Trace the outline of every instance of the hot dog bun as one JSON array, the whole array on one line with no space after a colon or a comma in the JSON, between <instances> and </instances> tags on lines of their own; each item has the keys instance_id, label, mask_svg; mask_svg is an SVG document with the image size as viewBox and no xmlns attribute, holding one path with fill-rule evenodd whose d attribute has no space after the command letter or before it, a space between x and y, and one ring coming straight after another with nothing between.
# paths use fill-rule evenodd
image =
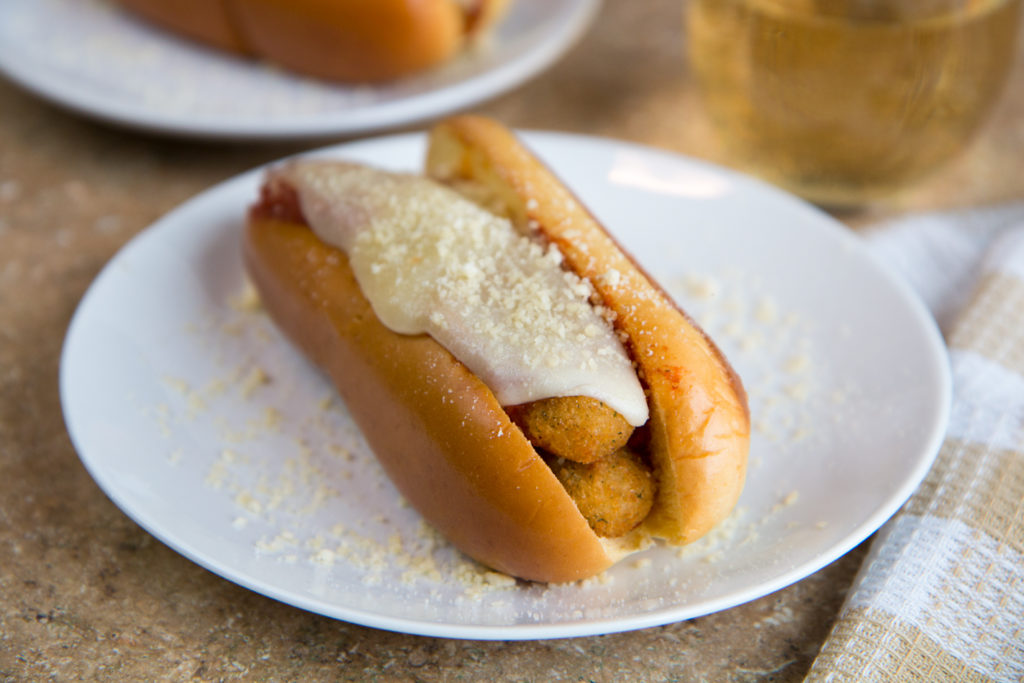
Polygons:
<instances>
[{"instance_id":1,"label":"hot dog bun","mask_svg":"<svg viewBox=\"0 0 1024 683\"><path fill-rule=\"evenodd\" d=\"M611 558L548 467L504 413L491 392L469 370L429 336L393 333L377 319L354 277L344 254L320 241L307 226L254 213L250 218L244 240L244 258L251 278L274 322L308 358L330 375L375 454L397 488L434 527L470 557L513 576L547 582L571 581L598 573L611 564Z\"/></svg>"},{"instance_id":2,"label":"hot dog bun","mask_svg":"<svg viewBox=\"0 0 1024 683\"><path fill-rule=\"evenodd\" d=\"M426 174L500 208L523 230L534 231L560 248L570 269L592 281L605 306L616 314L616 322L649 393L651 453L659 485L656 503L640 532L678 544L693 542L720 522L733 509L744 484L749 442L749 417L746 394L738 377L717 347L643 270L624 251L567 188L504 127L492 120L473 116L459 116L441 123L432 131Z\"/></svg>"},{"instance_id":3,"label":"hot dog bun","mask_svg":"<svg viewBox=\"0 0 1024 683\"><path fill-rule=\"evenodd\" d=\"M397 334L380 322L361 290L344 253L322 242L308 226L293 189L269 182L260 203L251 211L244 241L245 260L252 279L274 321L310 359L330 374L371 446L400 492L443 534L465 553L492 567L522 578L554 583L595 575L626 553L646 546L654 537L678 544L695 540L729 513L743 485L749 430L744 389L719 351L625 254L562 185L500 124L473 117L457 117L441 124L432 132L428 168L432 175L510 213L521 225L560 246L569 268L591 279L602 301L616 314L616 325L647 389L650 420L644 430L657 484L654 506L634 530L617 538L599 538L547 464L512 421L490 389L430 336Z\"/></svg>"},{"instance_id":4,"label":"hot dog bun","mask_svg":"<svg viewBox=\"0 0 1024 683\"><path fill-rule=\"evenodd\" d=\"M507 0L372 0L148 0L119 0L120 4L152 22L177 33L225 50L264 59L294 71L324 79L348 82L372 82L390 80L435 66L451 58L473 37L482 33L500 17Z\"/></svg>"},{"instance_id":5,"label":"hot dog bun","mask_svg":"<svg viewBox=\"0 0 1024 683\"><path fill-rule=\"evenodd\" d=\"M164 28L192 39L221 49L239 53L247 53L246 47L237 32L230 17L227 2L218 0L118 0L119 4L147 20Z\"/></svg>"}]
</instances>

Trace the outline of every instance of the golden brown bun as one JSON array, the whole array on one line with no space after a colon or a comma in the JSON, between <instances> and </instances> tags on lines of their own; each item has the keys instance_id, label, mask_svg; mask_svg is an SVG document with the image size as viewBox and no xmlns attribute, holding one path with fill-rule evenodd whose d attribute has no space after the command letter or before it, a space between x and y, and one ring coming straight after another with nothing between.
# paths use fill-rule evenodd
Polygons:
<instances>
[{"instance_id":1,"label":"golden brown bun","mask_svg":"<svg viewBox=\"0 0 1024 683\"><path fill-rule=\"evenodd\" d=\"M344 254L320 241L304 223L296 197L272 197L283 188L264 187L265 197L251 214L243 246L248 271L274 321L295 344L331 377L385 470L409 502L459 549L487 565L522 578L558 583L588 577L656 537L678 545L697 539L725 517L734 506L744 481L750 421L742 385L720 352L616 244L554 176L501 125L476 117L455 117L432 131L427 167L432 175L513 216L522 227L535 222L544 236L558 244L570 268L591 279L606 306L612 309L649 395L648 451L655 469L657 492L652 510L636 530L621 538L598 539L565 489L481 381L429 336L395 334L377 319L354 278Z\"/></svg>"},{"instance_id":2,"label":"golden brown bun","mask_svg":"<svg viewBox=\"0 0 1024 683\"><path fill-rule=\"evenodd\" d=\"M120 0L121 4L165 28L224 49L251 54L300 73L326 79L350 82L369 82L389 80L432 67L447 60L463 47L470 36L485 30L499 18L507 0L482 0L465 4L450 0Z\"/></svg>"},{"instance_id":3,"label":"golden brown bun","mask_svg":"<svg viewBox=\"0 0 1024 683\"><path fill-rule=\"evenodd\" d=\"M347 81L374 81L390 79L435 65L451 57L461 44L463 20L458 6L449 0L372 0L229 0L241 34L253 52L290 69L324 79Z\"/></svg>"},{"instance_id":4,"label":"golden brown bun","mask_svg":"<svg viewBox=\"0 0 1024 683\"><path fill-rule=\"evenodd\" d=\"M229 16L227 4L221 0L118 0L119 3L151 22L190 38L228 51L245 53L246 50Z\"/></svg>"},{"instance_id":5,"label":"golden brown bun","mask_svg":"<svg viewBox=\"0 0 1024 683\"><path fill-rule=\"evenodd\" d=\"M597 574L613 562L557 479L506 415L488 388L430 336L397 335L378 321L356 282L344 254L320 241L308 227L255 214L250 217L243 244L246 267L271 317L299 349L331 376L354 418L394 484L410 503L460 550L483 563L514 576L546 582L570 581Z\"/></svg>"},{"instance_id":6,"label":"golden brown bun","mask_svg":"<svg viewBox=\"0 0 1024 683\"><path fill-rule=\"evenodd\" d=\"M648 393L650 413L650 454L658 482L657 501L637 534L661 538L673 544L691 543L724 519L734 507L744 484L749 442L749 418L746 395L737 376L720 351L619 246L563 184L521 144L509 130L491 119L462 115L442 122L431 132L427 163L427 174L491 205L500 207L524 230L535 229L560 248L570 269L592 281L604 304L616 314L615 326L626 336L626 344Z\"/></svg>"}]
</instances>

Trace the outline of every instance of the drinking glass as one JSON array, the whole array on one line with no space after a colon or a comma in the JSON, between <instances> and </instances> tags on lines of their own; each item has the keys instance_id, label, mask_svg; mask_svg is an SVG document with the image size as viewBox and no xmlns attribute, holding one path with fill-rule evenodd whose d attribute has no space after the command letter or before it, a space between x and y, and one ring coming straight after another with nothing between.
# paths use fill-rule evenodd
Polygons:
<instances>
[{"instance_id":1,"label":"drinking glass","mask_svg":"<svg viewBox=\"0 0 1024 683\"><path fill-rule=\"evenodd\" d=\"M1013 62L1023 0L690 0L686 7L688 57L700 93L729 164L744 169L818 203L828 205L850 205L878 199L908 186L962 151L997 100Z\"/></svg>"}]
</instances>

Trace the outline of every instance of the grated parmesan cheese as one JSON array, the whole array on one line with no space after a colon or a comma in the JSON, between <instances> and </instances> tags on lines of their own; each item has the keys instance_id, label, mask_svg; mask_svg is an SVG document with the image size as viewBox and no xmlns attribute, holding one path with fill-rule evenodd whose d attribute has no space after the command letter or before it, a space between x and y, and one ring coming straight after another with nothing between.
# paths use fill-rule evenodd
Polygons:
<instances>
[{"instance_id":1,"label":"grated parmesan cheese","mask_svg":"<svg viewBox=\"0 0 1024 683\"><path fill-rule=\"evenodd\" d=\"M517 232L510 222L487 211L445 187L418 176L387 173L344 163L306 162L277 171L297 190L304 216L321 239L346 251L361 288L381 322L399 334L429 334L478 375L505 406L556 396L585 395L605 402L635 426L647 422L647 403L633 366L614 330L591 301L595 294L591 283L562 268L562 255L554 245L544 246Z\"/></svg>"}]
</instances>

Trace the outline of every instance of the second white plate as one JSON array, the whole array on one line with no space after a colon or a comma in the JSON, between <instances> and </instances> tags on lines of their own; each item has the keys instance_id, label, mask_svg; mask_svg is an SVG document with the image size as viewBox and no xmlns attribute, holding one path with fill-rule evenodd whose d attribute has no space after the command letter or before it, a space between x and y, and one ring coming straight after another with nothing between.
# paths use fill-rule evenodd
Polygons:
<instances>
[{"instance_id":1,"label":"second white plate","mask_svg":"<svg viewBox=\"0 0 1024 683\"><path fill-rule=\"evenodd\" d=\"M232 581L296 606L357 623L405 632L452 637L514 639L598 634L655 625L714 612L772 592L830 563L869 535L897 510L923 478L941 441L949 409L950 381L944 345L929 315L911 292L870 259L854 234L814 208L753 180L690 159L611 141L552 134L529 134L524 137L652 274L704 325L739 370L750 394L754 431L748 481L735 514L716 533L686 549L654 548L583 584L549 586L515 583L471 563L423 526L415 511L403 505L324 378L288 346L263 314L246 307L238 243L245 209L257 196L259 169L217 186L169 214L126 246L100 275L80 305L66 339L61 370L61 393L68 429L83 461L103 490L131 517L177 551ZM407 134L341 146L320 153L397 169L419 168L424 137Z\"/></svg>"},{"instance_id":2,"label":"second white plate","mask_svg":"<svg viewBox=\"0 0 1024 683\"><path fill-rule=\"evenodd\" d=\"M5 0L0 3L0 71L29 90L63 106L115 124L176 135L222 139L318 138L380 130L423 120L469 106L513 88L551 65L582 35L597 11L598 0L517 0L484 48L466 53L438 69L386 85L346 86L316 81L208 49L146 25L102 0Z\"/></svg>"}]
</instances>

